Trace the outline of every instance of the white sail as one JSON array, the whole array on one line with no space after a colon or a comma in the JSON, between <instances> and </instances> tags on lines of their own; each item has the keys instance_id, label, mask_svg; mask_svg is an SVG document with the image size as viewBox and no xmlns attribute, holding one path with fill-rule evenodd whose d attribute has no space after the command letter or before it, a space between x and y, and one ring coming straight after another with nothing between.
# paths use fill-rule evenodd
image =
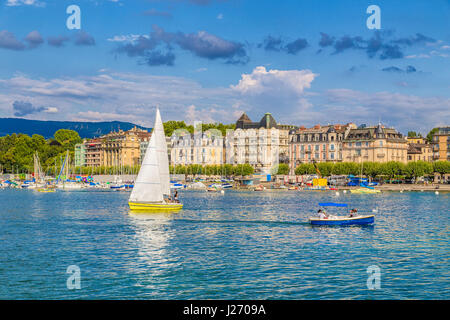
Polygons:
<instances>
[{"instance_id":1,"label":"white sail","mask_svg":"<svg viewBox=\"0 0 450 320\"><path fill-rule=\"evenodd\" d=\"M153 131L152 136L155 136L156 140L156 144L158 159L161 187L162 193L165 195L170 196L170 177L168 156L166 139L165 136L163 125L160 114L159 109L156 109L156 116L155 123Z\"/></svg>"},{"instance_id":2,"label":"white sail","mask_svg":"<svg viewBox=\"0 0 450 320\"><path fill-rule=\"evenodd\" d=\"M141 167L135 182L134 187L129 200L132 202L164 202L164 195L170 196L170 181L167 148L163 125L160 114L159 109L157 109L154 127Z\"/></svg>"},{"instance_id":3,"label":"white sail","mask_svg":"<svg viewBox=\"0 0 450 320\"><path fill-rule=\"evenodd\" d=\"M134 185L129 201L134 202L163 202L163 193L161 187L158 158L156 150L156 135L152 134L139 172Z\"/></svg>"}]
</instances>

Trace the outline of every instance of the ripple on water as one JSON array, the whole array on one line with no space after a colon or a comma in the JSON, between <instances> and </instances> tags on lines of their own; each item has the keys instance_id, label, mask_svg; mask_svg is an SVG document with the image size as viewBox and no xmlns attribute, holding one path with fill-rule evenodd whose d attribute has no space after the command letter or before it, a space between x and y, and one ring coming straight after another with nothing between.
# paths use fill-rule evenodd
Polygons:
<instances>
[{"instance_id":1,"label":"ripple on water","mask_svg":"<svg viewBox=\"0 0 450 320\"><path fill-rule=\"evenodd\" d=\"M126 203L129 193L111 192L58 192L46 194L20 190L1 190L0 197L2 203L0 233L0 298L7 299L127 299L420 299L449 299L450 295L448 252L449 242L449 194L437 196L431 193L385 193L374 195L360 195L342 194L338 200L367 212L377 211L375 225L367 227L312 227L307 222L308 217L314 214L318 202L335 201L334 193L279 192L273 191L259 193L228 191L223 195L192 191L181 191L180 196L184 202L184 210L176 214L130 214ZM66 268L74 264L81 268L82 290L68 290ZM381 267L381 289L367 290L367 268L370 264Z\"/></svg>"}]
</instances>

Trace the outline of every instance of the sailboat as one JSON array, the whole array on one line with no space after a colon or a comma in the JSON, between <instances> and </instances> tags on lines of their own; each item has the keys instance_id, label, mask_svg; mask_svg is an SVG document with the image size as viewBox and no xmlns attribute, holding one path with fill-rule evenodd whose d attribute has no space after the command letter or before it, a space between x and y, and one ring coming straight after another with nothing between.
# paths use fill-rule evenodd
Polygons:
<instances>
[{"instance_id":1,"label":"sailboat","mask_svg":"<svg viewBox=\"0 0 450 320\"><path fill-rule=\"evenodd\" d=\"M142 163L131 194L129 200L129 206L131 210L138 210L150 212L165 211L178 211L184 206L178 202L172 202L168 200L171 194L168 155L165 134L159 110L157 107L155 122L152 134Z\"/></svg>"},{"instance_id":2,"label":"sailboat","mask_svg":"<svg viewBox=\"0 0 450 320\"><path fill-rule=\"evenodd\" d=\"M381 191L367 185L363 185L362 182L363 176L362 171L363 173L363 163L361 160L361 166L359 182L360 188L355 189L351 189L350 192L356 194L368 194L381 193Z\"/></svg>"}]
</instances>

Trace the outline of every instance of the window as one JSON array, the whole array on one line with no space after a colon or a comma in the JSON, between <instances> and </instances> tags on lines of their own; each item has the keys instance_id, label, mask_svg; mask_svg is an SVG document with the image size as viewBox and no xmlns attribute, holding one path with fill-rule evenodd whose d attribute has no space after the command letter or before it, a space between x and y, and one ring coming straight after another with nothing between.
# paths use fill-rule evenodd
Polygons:
<instances>
[{"instance_id":1,"label":"window","mask_svg":"<svg viewBox=\"0 0 450 320\"><path fill-rule=\"evenodd\" d=\"M334 160L334 153L330 153L330 159Z\"/></svg>"},{"instance_id":2,"label":"window","mask_svg":"<svg viewBox=\"0 0 450 320\"><path fill-rule=\"evenodd\" d=\"M315 151L319 151L319 145L315 145Z\"/></svg>"},{"instance_id":3,"label":"window","mask_svg":"<svg viewBox=\"0 0 450 320\"><path fill-rule=\"evenodd\" d=\"M383 141L380 141L379 144L381 148L383 145Z\"/></svg>"},{"instance_id":4,"label":"window","mask_svg":"<svg viewBox=\"0 0 450 320\"><path fill-rule=\"evenodd\" d=\"M348 145L350 147L352 147L352 142L349 142Z\"/></svg>"},{"instance_id":5,"label":"window","mask_svg":"<svg viewBox=\"0 0 450 320\"><path fill-rule=\"evenodd\" d=\"M365 144L367 148L369 146L369 142L367 142Z\"/></svg>"},{"instance_id":6,"label":"window","mask_svg":"<svg viewBox=\"0 0 450 320\"><path fill-rule=\"evenodd\" d=\"M361 147L361 142L357 142L355 143L356 147Z\"/></svg>"},{"instance_id":7,"label":"window","mask_svg":"<svg viewBox=\"0 0 450 320\"><path fill-rule=\"evenodd\" d=\"M334 151L334 144L331 144L330 146L330 150L333 151Z\"/></svg>"}]
</instances>

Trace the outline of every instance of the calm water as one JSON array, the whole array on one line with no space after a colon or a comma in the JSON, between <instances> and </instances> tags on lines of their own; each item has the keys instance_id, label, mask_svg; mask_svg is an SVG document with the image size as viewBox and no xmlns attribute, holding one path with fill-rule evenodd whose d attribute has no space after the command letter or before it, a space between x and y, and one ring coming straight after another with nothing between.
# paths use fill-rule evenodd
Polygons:
<instances>
[{"instance_id":1,"label":"calm water","mask_svg":"<svg viewBox=\"0 0 450 320\"><path fill-rule=\"evenodd\" d=\"M225 195L191 191L180 192L186 208L178 214L129 214L127 203L129 193L115 192L72 192L40 193L29 190L0 190L0 299L271 299L450 299L449 264L449 195L422 192L408 193L384 193L380 195L343 195L336 197L334 192L308 193L284 191L263 193L227 191ZM305 223L320 201L340 201L370 212L377 209L375 225L367 227L313 227ZM381 268L381 289L367 290L367 266L376 265ZM78 265L81 270L81 290L67 290L68 265Z\"/></svg>"}]
</instances>

